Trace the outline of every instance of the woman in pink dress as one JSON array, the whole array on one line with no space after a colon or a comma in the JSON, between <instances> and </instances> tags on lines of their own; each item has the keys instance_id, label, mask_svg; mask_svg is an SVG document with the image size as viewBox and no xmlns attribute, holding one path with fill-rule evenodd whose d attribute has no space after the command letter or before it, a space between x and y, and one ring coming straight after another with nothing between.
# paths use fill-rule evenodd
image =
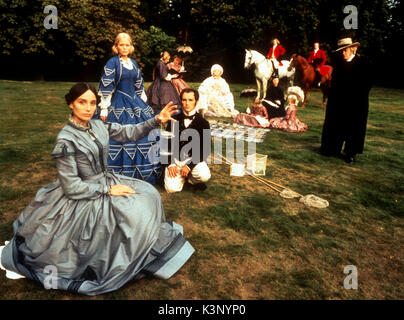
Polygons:
<instances>
[{"instance_id":1,"label":"woman in pink dress","mask_svg":"<svg viewBox=\"0 0 404 320\"><path fill-rule=\"evenodd\" d=\"M288 90L288 105L286 108L286 117L281 117L273 118L269 120L269 128L282 130L289 132L303 132L308 130L308 126L302 122L296 117L297 107L298 103L304 101L304 94L302 90L298 87L290 87Z\"/></svg>"},{"instance_id":2,"label":"woman in pink dress","mask_svg":"<svg viewBox=\"0 0 404 320\"><path fill-rule=\"evenodd\" d=\"M261 104L261 100L257 98L256 100L255 98L253 105L251 109L251 112L245 113L240 113L234 118L234 122L244 125L248 126L255 127L265 128L269 126L268 117L268 113L266 107Z\"/></svg>"},{"instance_id":3,"label":"woman in pink dress","mask_svg":"<svg viewBox=\"0 0 404 320\"><path fill-rule=\"evenodd\" d=\"M182 58L178 56L174 56L173 61L168 64L167 65L168 68L170 73L175 72L173 73L178 74L178 78L173 78L171 79L171 83L173 84L179 95L183 89L191 87L182 79L182 73L186 72L185 71L184 68L181 64L182 60Z\"/></svg>"}]
</instances>

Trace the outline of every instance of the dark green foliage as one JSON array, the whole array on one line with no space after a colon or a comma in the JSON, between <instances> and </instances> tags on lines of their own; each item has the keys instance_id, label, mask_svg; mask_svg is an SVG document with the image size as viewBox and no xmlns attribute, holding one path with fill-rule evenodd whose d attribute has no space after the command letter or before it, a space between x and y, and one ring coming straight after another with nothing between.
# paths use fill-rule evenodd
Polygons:
<instances>
[{"instance_id":1,"label":"dark green foliage","mask_svg":"<svg viewBox=\"0 0 404 320\"><path fill-rule=\"evenodd\" d=\"M7 78L23 77L28 78L33 73L41 73L54 79L63 79L63 75L76 79L77 77L97 81L105 61L110 57L112 43L117 33L124 31L131 34L136 45L134 56L144 69L146 80L152 80L151 71L161 49L173 50L178 45L190 45L195 52L185 58L188 69L187 80L200 81L208 75L210 66L216 62L224 66L226 76L230 76L232 81L245 82L253 81L252 73L243 69L244 49L249 48L267 54L271 38L278 37L287 51L285 58L289 58L291 54L298 53L307 57L315 40L320 41L330 60L339 38L349 36L361 42L359 53L371 61L376 75L376 81L398 86L403 85L398 80L403 71L399 53L395 48L403 37L402 16L403 6L401 1L379 0L372 1L354 0L348 3L341 0L295 0L291 1L277 0L224 1L204 0L141 1L137 0L124 1L94 0L89 1L69 0L57 0L50 3L58 8L58 30L48 30L42 25L46 15L43 11L49 1L0 1L0 56L7 61L5 70ZM344 20L348 15L343 11L346 5L355 5L358 11L358 29L344 29ZM386 61L397 61L394 72L386 71ZM20 75L15 75L15 69L19 71Z\"/></svg>"}]
</instances>

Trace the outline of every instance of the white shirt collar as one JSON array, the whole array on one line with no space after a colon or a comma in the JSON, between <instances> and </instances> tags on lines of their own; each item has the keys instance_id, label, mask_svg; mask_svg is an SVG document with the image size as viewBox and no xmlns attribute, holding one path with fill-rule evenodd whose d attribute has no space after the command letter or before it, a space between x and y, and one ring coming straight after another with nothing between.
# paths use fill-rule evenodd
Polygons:
<instances>
[{"instance_id":1,"label":"white shirt collar","mask_svg":"<svg viewBox=\"0 0 404 320\"><path fill-rule=\"evenodd\" d=\"M347 61L347 62L351 62L355 56L355 54L353 54Z\"/></svg>"},{"instance_id":2,"label":"white shirt collar","mask_svg":"<svg viewBox=\"0 0 404 320\"><path fill-rule=\"evenodd\" d=\"M184 115L188 116L192 116L196 114L197 110L196 106L195 109L188 113L183 109L183 111ZM192 123L193 119L184 119L184 125L187 129L191 123Z\"/></svg>"},{"instance_id":3,"label":"white shirt collar","mask_svg":"<svg viewBox=\"0 0 404 320\"><path fill-rule=\"evenodd\" d=\"M188 113L183 109L183 113L187 116L194 116L192 115L196 114L197 108L195 107L192 111Z\"/></svg>"}]
</instances>

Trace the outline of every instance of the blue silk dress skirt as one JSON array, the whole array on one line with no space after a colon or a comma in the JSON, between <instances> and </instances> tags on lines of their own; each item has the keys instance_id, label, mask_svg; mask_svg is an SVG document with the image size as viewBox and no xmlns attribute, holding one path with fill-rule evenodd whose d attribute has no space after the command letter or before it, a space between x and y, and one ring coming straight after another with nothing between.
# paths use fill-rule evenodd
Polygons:
<instances>
[{"instance_id":1,"label":"blue silk dress skirt","mask_svg":"<svg viewBox=\"0 0 404 320\"><path fill-rule=\"evenodd\" d=\"M106 169L109 146L109 139L124 143L130 140L138 140L159 126L154 118L137 125L122 126L116 123L106 124L99 120L90 120L90 129L80 128L69 122L59 134L52 154L56 162L58 179L39 190L34 200L23 211L13 225L14 236L2 251L0 259L5 268L46 285L51 277L52 288L70 291L92 296L116 290L128 282L142 278L148 275L163 279L171 277L192 255L194 249L184 237L182 227L166 219L159 193L152 185L141 180L117 174ZM123 196L112 196L108 193L110 186L117 184L129 185L136 193Z\"/></svg>"}]
</instances>

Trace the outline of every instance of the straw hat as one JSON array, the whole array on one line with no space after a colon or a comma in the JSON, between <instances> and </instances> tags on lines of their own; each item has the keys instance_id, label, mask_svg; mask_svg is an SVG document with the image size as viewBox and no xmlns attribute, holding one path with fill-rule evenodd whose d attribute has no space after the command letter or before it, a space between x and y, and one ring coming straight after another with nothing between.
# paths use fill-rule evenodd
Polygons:
<instances>
[{"instance_id":1,"label":"straw hat","mask_svg":"<svg viewBox=\"0 0 404 320\"><path fill-rule=\"evenodd\" d=\"M350 47L355 47L360 45L360 43L359 42L355 42L353 43L351 38L344 38L340 40L339 40L337 44L338 48L334 51L336 52L344 49Z\"/></svg>"}]
</instances>

